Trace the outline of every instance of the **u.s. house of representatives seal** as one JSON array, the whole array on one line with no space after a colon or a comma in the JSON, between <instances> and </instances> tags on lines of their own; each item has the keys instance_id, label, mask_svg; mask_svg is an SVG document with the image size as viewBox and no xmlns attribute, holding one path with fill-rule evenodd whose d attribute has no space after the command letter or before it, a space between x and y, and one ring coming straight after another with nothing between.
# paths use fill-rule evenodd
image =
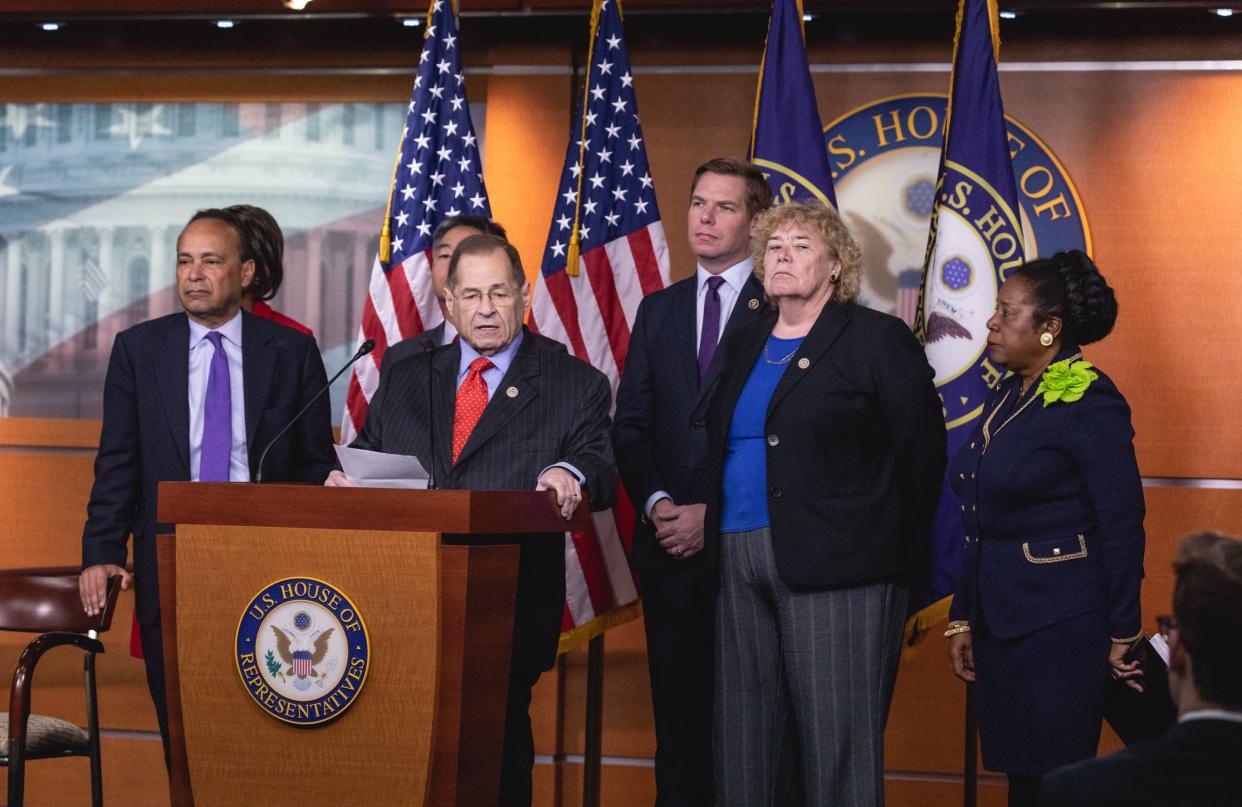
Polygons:
<instances>
[{"instance_id":1,"label":"u.s. house of representatives seal","mask_svg":"<svg viewBox=\"0 0 1242 807\"><path fill-rule=\"evenodd\" d=\"M964 245L961 250L940 255L926 277L925 320L927 352L944 405L948 428L969 424L980 411L988 388L1004 373L986 357L987 321L993 312L999 281L1021 261L1071 248L1091 252L1091 238L1080 198L1067 172L1048 146L1028 128L1009 115L1005 118L1019 209L1011 212L983 180L950 166L943 186L938 226L940 241ZM882 98L858 108L825 126L825 140L840 210L863 250L863 276L860 303L897 316L913 326L919 298L943 140L947 96L920 94ZM1001 268L1001 279L993 271L994 261Z\"/></svg>"},{"instance_id":2,"label":"u.s. house of representatives seal","mask_svg":"<svg viewBox=\"0 0 1242 807\"><path fill-rule=\"evenodd\" d=\"M294 577L273 582L253 597L241 616L236 635L236 658L238 671L245 688L259 706L274 717L291 724L306 726L323 723L339 717L358 698L369 669L369 641L363 618L349 598L332 584L312 578Z\"/></svg>"}]
</instances>

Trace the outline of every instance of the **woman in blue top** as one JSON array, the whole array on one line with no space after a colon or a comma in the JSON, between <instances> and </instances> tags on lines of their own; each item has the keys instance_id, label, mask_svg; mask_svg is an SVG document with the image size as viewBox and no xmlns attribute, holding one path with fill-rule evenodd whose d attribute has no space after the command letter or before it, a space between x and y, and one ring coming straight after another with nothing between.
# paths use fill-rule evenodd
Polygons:
<instances>
[{"instance_id":1,"label":"woman in blue top","mask_svg":"<svg viewBox=\"0 0 1242 807\"><path fill-rule=\"evenodd\" d=\"M768 212L754 233L755 262L774 310L731 338L718 393L709 412L711 467L716 479L705 520L708 552L718 553L715 734L717 797L721 806L837 804L859 807L883 804L883 732L898 662L909 575L934 513L946 459L942 410L924 353L903 321L854 304L860 285L860 251L839 215L830 207L790 204Z\"/></svg>"},{"instance_id":2,"label":"woman in blue top","mask_svg":"<svg viewBox=\"0 0 1242 807\"><path fill-rule=\"evenodd\" d=\"M1134 451L1129 406L1110 379L1083 360L1080 346L1098 341L1110 332L1118 315L1114 294L1087 255L1075 250L1032 262L1015 269L999 290L996 311L988 322L988 356L1011 372L990 395L975 431L954 458L948 476L960 500L966 537L962 569L947 632L952 669L964 681L976 681L984 766L1009 774L1009 805L1035 805L1040 777L1058 766L1096 755L1109 670L1138 689L1138 671L1122 659L1140 632L1140 587L1144 546L1144 499Z\"/></svg>"}]
</instances>

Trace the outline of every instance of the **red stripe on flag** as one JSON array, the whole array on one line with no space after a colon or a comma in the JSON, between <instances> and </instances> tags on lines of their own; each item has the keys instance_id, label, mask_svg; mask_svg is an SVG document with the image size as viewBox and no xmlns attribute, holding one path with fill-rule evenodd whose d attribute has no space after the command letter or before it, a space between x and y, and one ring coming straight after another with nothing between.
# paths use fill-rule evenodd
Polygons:
<instances>
[{"instance_id":1,"label":"red stripe on flag","mask_svg":"<svg viewBox=\"0 0 1242 807\"><path fill-rule=\"evenodd\" d=\"M361 321L361 328L365 337L375 341L376 345L371 354L377 366L382 366L382 360L388 346L386 332L380 319L372 298L368 296L365 301Z\"/></svg>"},{"instance_id":2,"label":"red stripe on flag","mask_svg":"<svg viewBox=\"0 0 1242 807\"><path fill-rule=\"evenodd\" d=\"M347 412L350 418L355 434L360 433L363 427L368 404L356 374L352 374L349 383L347 397Z\"/></svg>"},{"instance_id":3,"label":"red stripe on flag","mask_svg":"<svg viewBox=\"0 0 1242 807\"><path fill-rule=\"evenodd\" d=\"M616 503L612 509L613 516L616 523L620 539L628 557L632 557L633 534L636 523L636 514L631 502L619 477L616 484Z\"/></svg>"},{"instance_id":4,"label":"red stripe on flag","mask_svg":"<svg viewBox=\"0 0 1242 807\"><path fill-rule=\"evenodd\" d=\"M579 325L577 303L566 271L560 271L543 277L548 294L566 332L572 352L579 358L588 362L592 362Z\"/></svg>"},{"instance_id":5,"label":"red stripe on flag","mask_svg":"<svg viewBox=\"0 0 1242 807\"><path fill-rule=\"evenodd\" d=\"M589 531L570 533L581 566L594 613L598 616L611 610L617 605L615 593L607 573L607 567L593 524Z\"/></svg>"},{"instance_id":6,"label":"red stripe on flag","mask_svg":"<svg viewBox=\"0 0 1242 807\"><path fill-rule=\"evenodd\" d=\"M360 361L374 361L377 366L382 366L382 360L388 346L386 333L380 320L372 298L368 295L364 302L364 308L362 314L361 329L365 338L372 339L377 343L369 357L365 357ZM351 374L347 395L346 408L355 432L360 432L363 427L369 402L366 398L358 378L357 366Z\"/></svg>"},{"instance_id":7,"label":"red stripe on flag","mask_svg":"<svg viewBox=\"0 0 1242 807\"><path fill-rule=\"evenodd\" d=\"M630 332L625 312L617 292L613 270L606 251L603 246L589 251L583 256L591 286L603 321L618 372L622 370L628 348Z\"/></svg>"},{"instance_id":8,"label":"red stripe on flag","mask_svg":"<svg viewBox=\"0 0 1242 807\"><path fill-rule=\"evenodd\" d=\"M396 317L399 330L403 338L409 338L423 331L424 329L403 265L396 265L386 272L386 277L392 299L394 313Z\"/></svg>"},{"instance_id":9,"label":"red stripe on flag","mask_svg":"<svg viewBox=\"0 0 1242 807\"><path fill-rule=\"evenodd\" d=\"M563 634L573 630L576 627L573 618L572 614L569 608L568 602L566 599L563 610L561 633Z\"/></svg>"},{"instance_id":10,"label":"red stripe on flag","mask_svg":"<svg viewBox=\"0 0 1242 807\"><path fill-rule=\"evenodd\" d=\"M651 239L649 228L645 227L632 233L627 237L642 290L644 296L664 288L664 283Z\"/></svg>"}]
</instances>

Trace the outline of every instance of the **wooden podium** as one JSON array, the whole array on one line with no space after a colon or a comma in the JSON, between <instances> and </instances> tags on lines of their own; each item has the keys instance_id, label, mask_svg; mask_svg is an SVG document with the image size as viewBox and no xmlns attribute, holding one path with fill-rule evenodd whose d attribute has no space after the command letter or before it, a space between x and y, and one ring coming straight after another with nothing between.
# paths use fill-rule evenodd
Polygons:
<instances>
[{"instance_id":1,"label":"wooden podium","mask_svg":"<svg viewBox=\"0 0 1242 807\"><path fill-rule=\"evenodd\" d=\"M172 805L299 804L489 805L497 800L520 547L501 543L516 534L583 529L591 516L581 507L571 523L561 519L552 492L420 491L179 482L159 484L157 521L175 525L175 534L157 538L172 763L170 790ZM348 597L364 625L368 652L364 684L338 717L315 726L290 725L264 711L245 683L237 648L244 613L257 593L288 577L322 581Z\"/></svg>"}]
</instances>

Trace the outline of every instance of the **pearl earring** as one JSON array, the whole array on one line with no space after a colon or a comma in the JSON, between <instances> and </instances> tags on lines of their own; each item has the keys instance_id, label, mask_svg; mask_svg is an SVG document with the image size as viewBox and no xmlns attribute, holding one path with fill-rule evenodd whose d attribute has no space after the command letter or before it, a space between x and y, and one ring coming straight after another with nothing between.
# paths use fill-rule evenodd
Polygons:
<instances>
[{"instance_id":1,"label":"pearl earring","mask_svg":"<svg viewBox=\"0 0 1242 807\"><path fill-rule=\"evenodd\" d=\"M1054 338L1052 334L1048 332L1043 332L1039 338L1040 343L1044 348L1051 347L1054 341Z\"/></svg>"}]
</instances>

